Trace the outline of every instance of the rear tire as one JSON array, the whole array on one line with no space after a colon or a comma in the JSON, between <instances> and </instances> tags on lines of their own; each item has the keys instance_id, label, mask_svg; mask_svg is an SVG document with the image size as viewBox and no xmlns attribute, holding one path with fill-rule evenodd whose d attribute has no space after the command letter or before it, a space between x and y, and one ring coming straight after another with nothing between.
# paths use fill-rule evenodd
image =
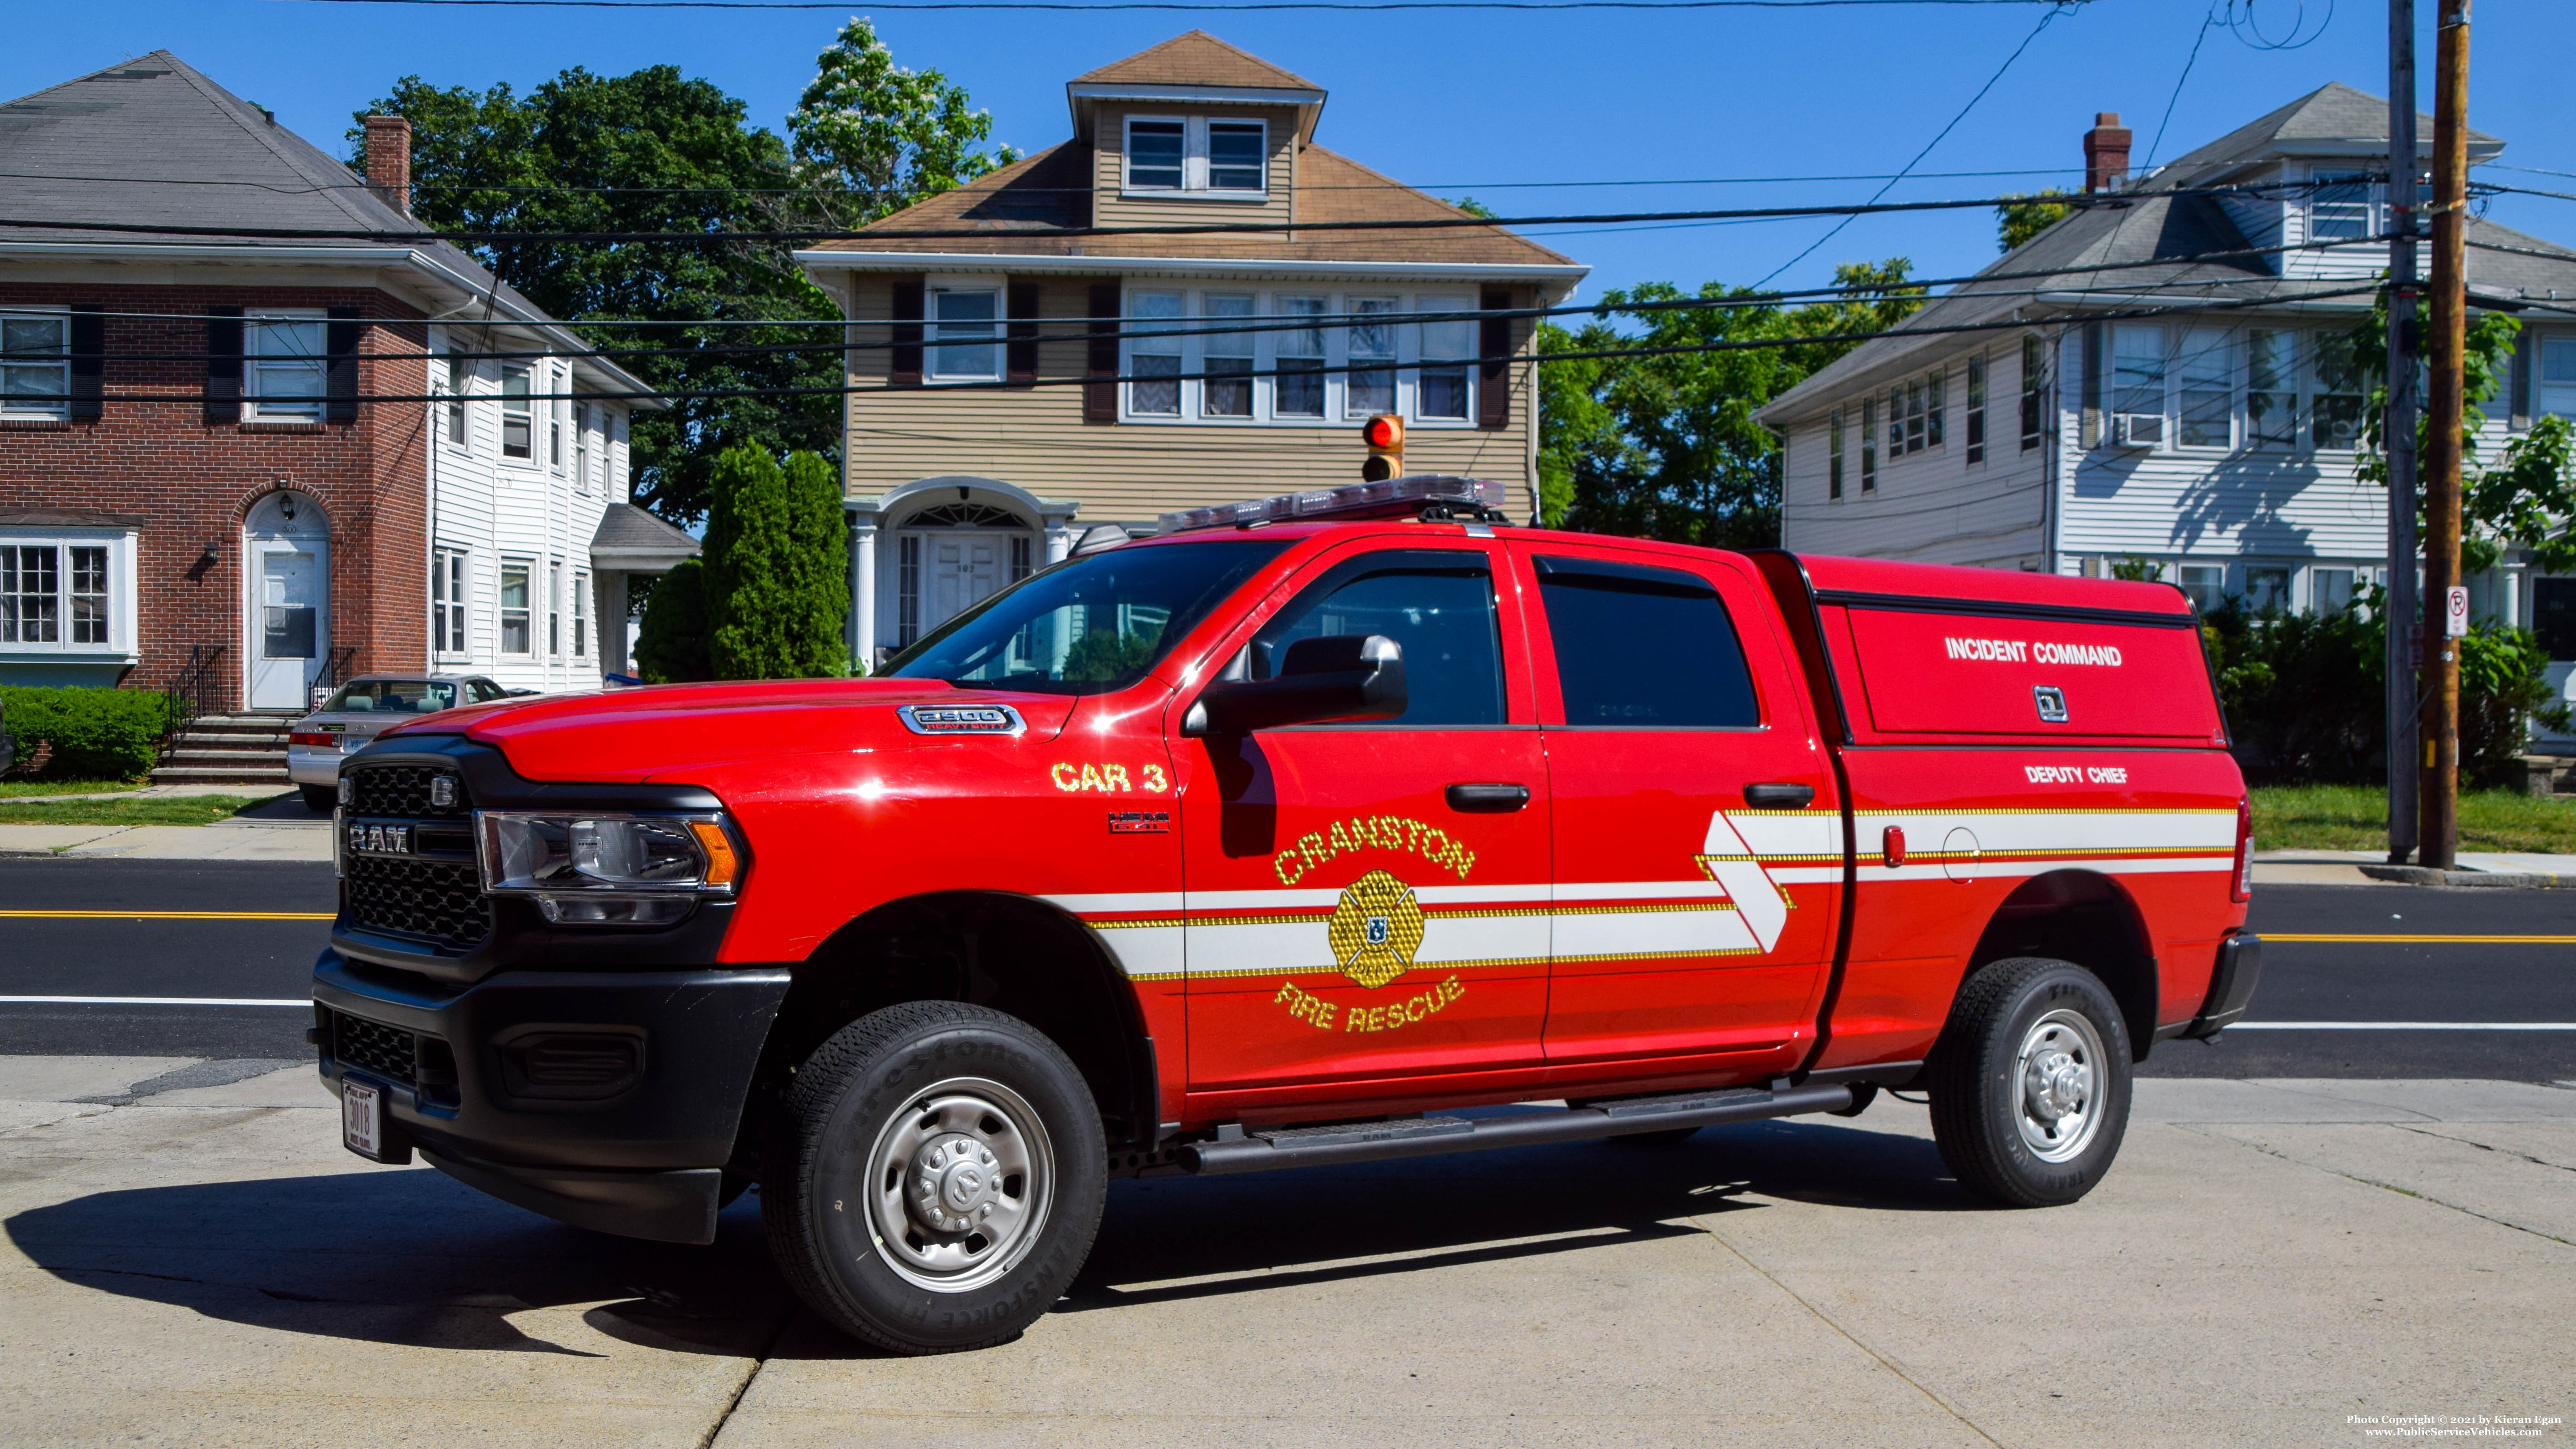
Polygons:
<instances>
[{"instance_id":1,"label":"rear tire","mask_svg":"<svg viewBox=\"0 0 2576 1449\"><path fill-rule=\"evenodd\" d=\"M333 786L302 784L297 786L303 803L309 811L319 814L330 814L337 806L337 789Z\"/></svg>"},{"instance_id":2,"label":"rear tire","mask_svg":"<svg viewBox=\"0 0 2576 1449\"><path fill-rule=\"evenodd\" d=\"M792 1081L765 1156L761 1203L767 1234L781 1270L807 1304L845 1333L898 1353L929 1354L986 1347L1015 1337L1058 1300L1088 1256L1101 1216L1107 1174L1101 1119L1083 1078L1062 1051L1031 1025L1002 1013L960 1002L922 1001L885 1008L843 1028L808 1057Z\"/></svg>"},{"instance_id":3,"label":"rear tire","mask_svg":"<svg viewBox=\"0 0 2576 1449\"><path fill-rule=\"evenodd\" d=\"M2118 1153L2130 1109L2132 1070L2130 1043L2120 1011L2104 984L2090 972L2064 961L2027 957L1998 960L1981 968L1963 985L1926 1068L1931 1118L1940 1154L1964 1188L1997 1203L2026 1207L2063 1205L2078 1200L2100 1181Z\"/></svg>"}]
</instances>

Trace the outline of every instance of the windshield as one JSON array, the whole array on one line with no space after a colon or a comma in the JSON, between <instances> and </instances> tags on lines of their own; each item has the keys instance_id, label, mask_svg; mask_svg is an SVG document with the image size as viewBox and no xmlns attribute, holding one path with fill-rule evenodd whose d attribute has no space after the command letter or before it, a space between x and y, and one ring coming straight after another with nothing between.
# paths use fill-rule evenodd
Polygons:
<instances>
[{"instance_id":1,"label":"windshield","mask_svg":"<svg viewBox=\"0 0 2576 1449\"><path fill-rule=\"evenodd\" d=\"M321 712L417 714L435 713L456 706L456 685L449 681L423 680L359 680L346 686L321 706Z\"/></svg>"},{"instance_id":2,"label":"windshield","mask_svg":"<svg viewBox=\"0 0 2576 1449\"><path fill-rule=\"evenodd\" d=\"M1176 546L1121 548L1083 557L1031 577L951 621L890 661L882 673L888 677L944 680L956 685L995 687L1074 695L1111 692L1142 678L1193 625L1285 547L1284 541L1225 540Z\"/></svg>"}]
</instances>

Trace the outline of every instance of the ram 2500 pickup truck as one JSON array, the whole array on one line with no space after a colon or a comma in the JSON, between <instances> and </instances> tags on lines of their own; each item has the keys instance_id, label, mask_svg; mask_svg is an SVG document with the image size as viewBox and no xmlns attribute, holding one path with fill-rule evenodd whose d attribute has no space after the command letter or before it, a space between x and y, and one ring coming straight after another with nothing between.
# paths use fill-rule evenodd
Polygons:
<instances>
[{"instance_id":1,"label":"ram 2500 pickup truck","mask_svg":"<svg viewBox=\"0 0 2576 1449\"><path fill-rule=\"evenodd\" d=\"M781 1269L816 1310L853 1335L904 1352L966 1349L1010 1337L1050 1307L1084 1263L1112 1175L1245 1172L1591 1138L1668 1141L1710 1124L1864 1108L1882 1087L1927 1091L1941 1154L1963 1188L2008 1205L2067 1204L2101 1180L2123 1139L2134 1064L2162 1039L2212 1036L2243 1013L2260 960L2246 920L2247 808L2188 603L2171 586L1701 548L1500 526L1493 484L1421 477L1175 514L1161 534L1045 568L932 631L872 678L673 686L453 710L390 730L344 762L339 788L340 911L316 970L314 1035L350 1148L383 1163L419 1156L472 1186L574 1225L656 1240L710 1242L720 1207L752 1183Z\"/></svg>"}]
</instances>

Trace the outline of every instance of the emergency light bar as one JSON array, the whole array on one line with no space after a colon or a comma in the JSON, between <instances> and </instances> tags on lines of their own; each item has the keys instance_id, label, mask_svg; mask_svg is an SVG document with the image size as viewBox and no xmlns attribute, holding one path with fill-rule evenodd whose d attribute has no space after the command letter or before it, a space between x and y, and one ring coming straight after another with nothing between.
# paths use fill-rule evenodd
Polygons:
<instances>
[{"instance_id":1,"label":"emergency light bar","mask_svg":"<svg viewBox=\"0 0 2576 1449\"><path fill-rule=\"evenodd\" d=\"M1473 514L1502 508L1505 487L1499 482L1447 475L1417 475L1165 513L1158 518L1161 533L1277 521L1397 516L1443 506L1455 506Z\"/></svg>"}]
</instances>

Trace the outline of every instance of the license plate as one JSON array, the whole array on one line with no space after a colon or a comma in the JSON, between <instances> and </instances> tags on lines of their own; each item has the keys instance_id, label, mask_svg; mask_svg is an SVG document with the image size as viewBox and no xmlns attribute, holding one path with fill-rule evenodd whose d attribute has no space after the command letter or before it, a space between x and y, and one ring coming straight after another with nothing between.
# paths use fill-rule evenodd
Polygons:
<instances>
[{"instance_id":1,"label":"license plate","mask_svg":"<svg viewBox=\"0 0 2576 1449\"><path fill-rule=\"evenodd\" d=\"M384 1158L385 1130L383 1091L377 1086L352 1079L344 1079L342 1083L343 1131L344 1147L373 1161Z\"/></svg>"},{"instance_id":2,"label":"license plate","mask_svg":"<svg viewBox=\"0 0 2576 1449\"><path fill-rule=\"evenodd\" d=\"M353 853L399 855L412 854L411 826L398 825L350 823L347 827L347 848Z\"/></svg>"}]
</instances>

